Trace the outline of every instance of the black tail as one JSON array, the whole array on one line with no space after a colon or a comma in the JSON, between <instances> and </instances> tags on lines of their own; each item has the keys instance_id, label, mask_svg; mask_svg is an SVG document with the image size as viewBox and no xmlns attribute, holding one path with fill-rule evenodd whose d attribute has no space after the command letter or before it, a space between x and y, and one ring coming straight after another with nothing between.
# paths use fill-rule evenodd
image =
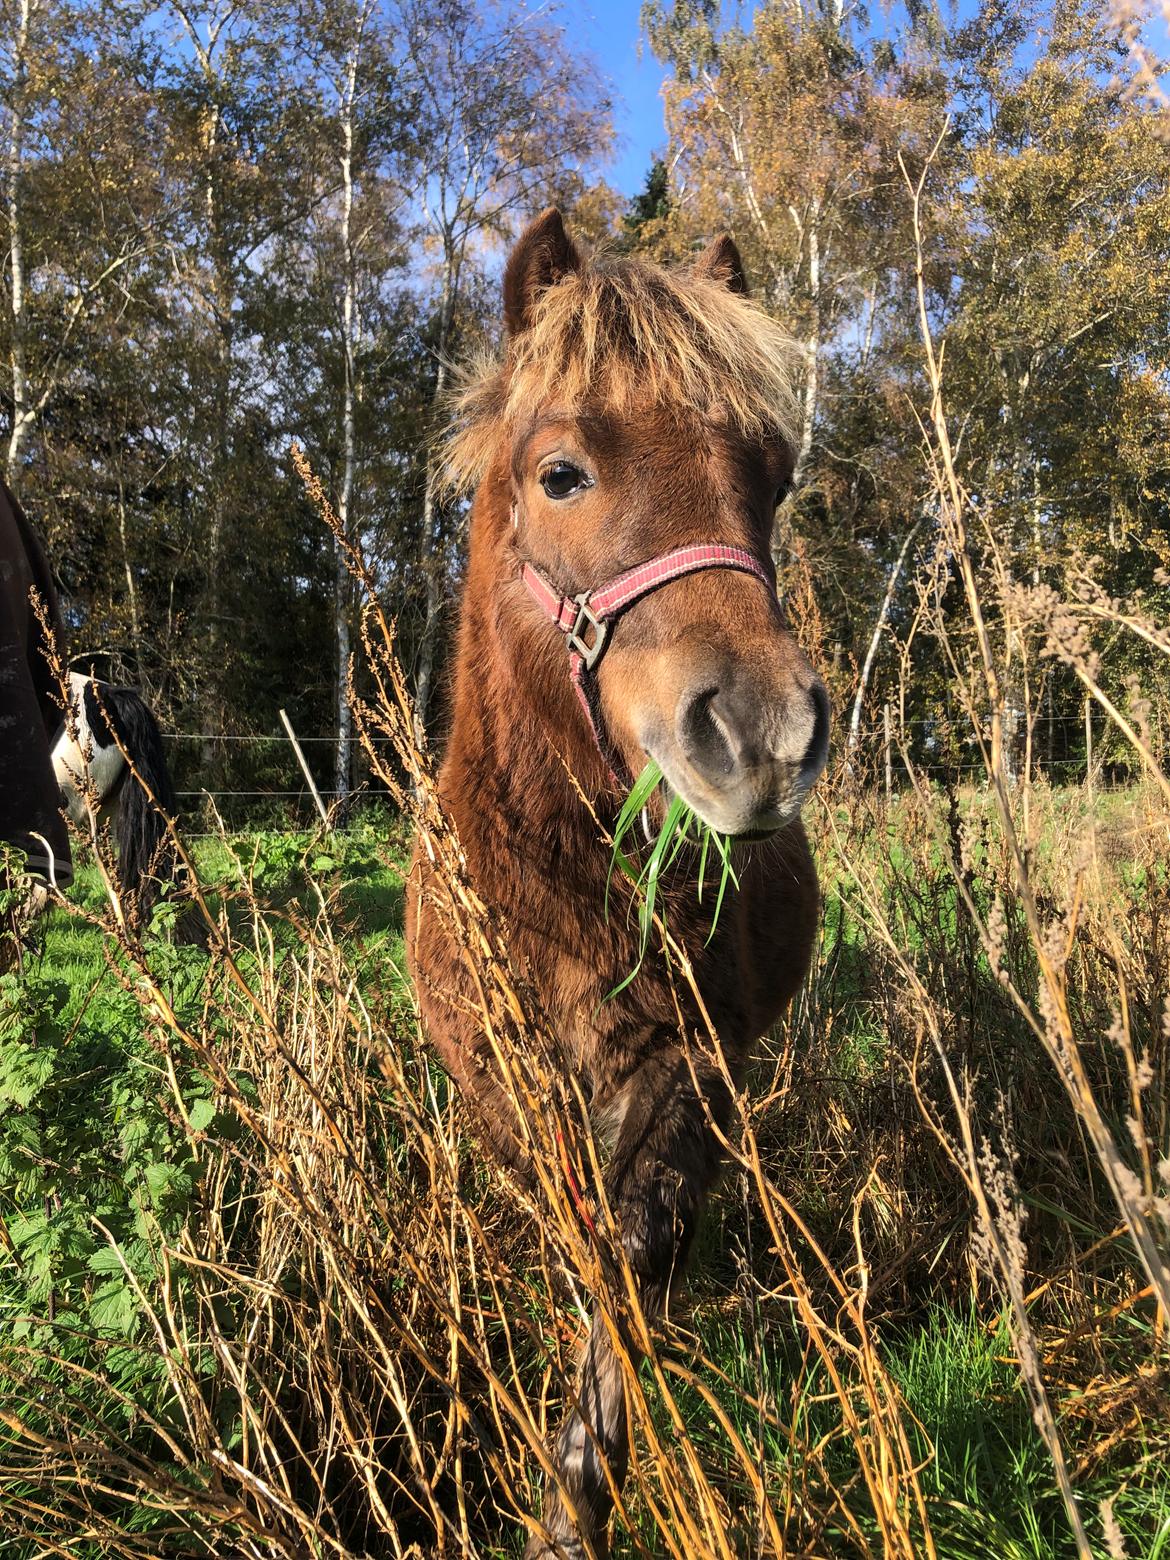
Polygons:
<instances>
[{"instance_id":1,"label":"black tail","mask_svg":"<svg viewBox=\"0 0 1170 1560\"><path fill-rule=\"evenodd\" d=\"M161 732L153 713L138 693L132 689L109 686L101 687L102 702L117 736L142 782L127 772L118 805L118 866L122 889L130 902L128 907L136 918L146 917L157 895L160 882L168 881L185 888L186 871L168 834L166 819L175 817L177 805L173 784L166 762Z\"/></svg>"}]
</instances>

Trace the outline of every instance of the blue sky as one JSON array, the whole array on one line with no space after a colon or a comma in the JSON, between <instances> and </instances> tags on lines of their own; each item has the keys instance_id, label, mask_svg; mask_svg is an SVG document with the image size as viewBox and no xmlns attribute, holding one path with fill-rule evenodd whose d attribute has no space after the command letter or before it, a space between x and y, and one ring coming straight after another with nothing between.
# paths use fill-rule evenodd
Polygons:
<instances>
[{"instance_id":1,"label":"blue sky","mask_svg":"<svg viewBox=\"0 0 1170 1560\"><path fill-rule=\"evenodd\" d=\"M642 0L568 0L561 14L567 23L571 42L573 22L581 24L581 39L596 60L612 92L618 142L614 162L606 172L607 179L624 194L630 197L642 188L654 155L663 151L666 144L660 90L664 71L642 41L639 17ZM1170 43L1170 14L1164 22L1156 7L1142 36L1155 55L1166 57ZM951 22L964 20L977 10L977 0L947 0L944 9ZM878 35L891 24L889 7L875 8L870 31Z\"/></svg>"},{"instance_id":2,"label":"blue sky","mask_svg":"<svg viewBox=\"0 0 1170 1560\"><path fill-rule=\"evenodd\" d=\"M615 162L607 172L608 180L622 192L631 196L641 188L655 152L665 147L661 96L662 68L645 47L639 60L640 27L639 22L640 0L585 0L577 14L585 23L585 39L614 93L614 112L619 141Z\"/></svg>"}]
</instances>

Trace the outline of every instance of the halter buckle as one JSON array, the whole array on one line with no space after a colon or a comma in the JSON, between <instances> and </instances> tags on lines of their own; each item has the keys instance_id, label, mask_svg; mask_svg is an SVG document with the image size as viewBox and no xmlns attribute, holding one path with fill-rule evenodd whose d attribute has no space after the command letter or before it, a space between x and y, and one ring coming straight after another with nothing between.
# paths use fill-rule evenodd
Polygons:
<instances>
[{"instance_id":1,"label":"halter buckle","mask_svg":"<svg viewBox=\"0 0 1170 1560\"><path fill-rule=\"evenodd\" d=\"M586 670L592 670L603 651L608 635L609 624L595 614L589 605L590 592L586 591L573 598L577 606L577 615L568 635L568 650L579 655ZM586 629L593 629L593 644L588 643L583 636Z\"/></svg>"}]
</instances>

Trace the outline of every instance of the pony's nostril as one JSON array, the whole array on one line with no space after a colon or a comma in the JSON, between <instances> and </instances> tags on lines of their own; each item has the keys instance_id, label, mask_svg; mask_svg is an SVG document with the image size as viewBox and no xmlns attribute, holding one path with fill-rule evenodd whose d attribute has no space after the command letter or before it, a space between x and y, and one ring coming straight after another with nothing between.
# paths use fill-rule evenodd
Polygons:
<instances>
[{"instance_id":1,"label":"pony's nostril","mask_svg":"<svg viewBox=\"0 0 1170 1560\"><path fill-rule=\"evenodd\" d=\"M689 762L708 779L718 781L731 775L736 767L736 759L725 725L713 708L718 689L709 687L686 693L680 701L676 716L676 731L680 745Z\"/></svg>"},{"instance_id":2,"label":"pony's nostril","mask_svg":"<svg viewBox=\"0 0 1170 1560\"><path fill-rule=\"evenodd\" d=\"M801 793L811 787L826 763L829 737L829 702L824 686L816 679L806 688L796 686L774 701L762 697L753 683L725 677L720 683L688 689L677 702L675 721L675 737L688 764L710 786L723 791L744 782L761 790L778 784L782 791L792 787Z\"/></svg>"},{"instance_id":3,"label":"pony's nostril","mask_svg":"<svg viewBox=\"0 0 1170 1560\"><path fill-rule=\"evenodd\" d=\"M808 697L813 708L812 733L801 764L800 777L803 784L811 785L824 767L828 756L830 716L828 696L823 684L816 680L809 688Z\"/></svg>"}]
</instances>

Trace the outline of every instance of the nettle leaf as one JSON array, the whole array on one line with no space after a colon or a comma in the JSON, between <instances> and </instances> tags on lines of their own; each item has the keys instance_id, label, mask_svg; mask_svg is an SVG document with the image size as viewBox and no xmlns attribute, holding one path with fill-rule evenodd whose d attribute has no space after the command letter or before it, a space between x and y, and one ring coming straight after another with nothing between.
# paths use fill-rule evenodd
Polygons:
<instances>
[{"instance_id":1,"label":"nettle leaf","mask_svg":"<svg viewBox=\"0 0 1170 1560\"><path fill-rule=\"evenodd\" d=\"M72 997L72 990L67 982L57 979L43 980L42 990L48 1013L54 1017L66 1009Z\"/></svg>"},{"instance_id":2,"label":"nettle leaf","mask_svg":"<svg viewBox=\"0 0 1170 1560\"><path fill-rule=\"evenodd\" d=\"M123 1154L126 1159L133 1159L145 1146L158 1136L158 1120L155 1112L140 1093L127 1102L124 1108L115 1112Z\"/></svg>"},{"instance_id":3,"label":"nettle leaf","mask_svg":"<svg viewBox=\"0 0 1170 1560\"><path fill-rule=\"evenodd\" d=\"M38 1306L48 1299L54 1288L52 1260L52 1255L49 1251L42 1249L37 1251L29 1259L26 1255L26 1264L24 1274L26 1299L31 1305Z\"/></svg>"},{"instance_id":4,"label":"nettle leaf","mask_svg":"<svg viewBox=\"0 0 1170 1560\"><path fill-rule=\"evenodd\" d=\"M139 1282L148 1283L158 1276L158 1266L154 1248L147 1239L139 1237L120 1242L117 1247L106 1245L91 1255L88 1263L89 1271L100 1276L111 1277L116 1276L125 1277L127 1269Z\"/></svg>"},{"instance_id":5,"label":"nettle leaf","mask_svg":"<svg viewBox=\"0 0 1170 1560\"><path fill-rule=\"evenodd\" d=\"M255 1078L242 1070L236 1069L232 1073L233 1080L242 1098L249 1104L254 1106L259 1104L260 1099L259 1090Z\"/></svg>"},{"instance_id":6,"label":"nettle leaf","mask_svg":"<svg viewBox=\"0 0 1170 1560\"><path fill-rule=\"evenodd\" d=\"M110 1279L96 1289L90 1302L89 1311L91 1323L102 1330L124 1334L129 1332L136 1318L137 1312L135 1296L129 1284L122 1280Z\"/></svg>"},{"instance_id":7,"label":"nettle leaf","mask_svg":"<svg viewBox=\"0 0 1170 1560\"><path fill-rule=\"evenodd\" d=\"M89 1267L82 1253L61 1253L54 1265L54 1276L57 1284L68 1287L77 1281L83 1280Z\"/></svg>"},{"instance_id":8,"label":"nettle leaf","mask_svg":"<svg viewBox=\"0 0 1170 1560\"><path fill-rule=\"evenodd\" d=\"M123 1273L123 1266L121 1256L117 1250L109 1246L104 1246L92 1253L88 1260L88 1267L93 1273L110 1275Z\"/></svg>"},{"instance_id":9,"label":"nettle leaf","mask_svg":"<svg viewBox=\"0 0 1170 1560\"><path fill-rule=\"evenodd\" d=\"M42 1210L34 1209L29 1211L15 1214L8 1221L8 1230L14 1244L24 1255L47 1246L47 1216Z\"/></svg>"},{"instance_id":10,"label":"nettle leaf","mask_svg":"<svg viewBox=\"0 0 1170 1560\"><path fill-rule=\"evenodd\" d=\"M190 1191L192 1184L190 1174L180 1166L164 1162L155 1162L144 1167L142 1172L150 1198L155 1204L159 1204L171 1197L187 1195Z\"/></svg>"},{"instance_id":11,"label":"nettle leaf","mask_svg":"<svg viewBox=\"0 0 1170 1560\"><path fill-rule=\"evenodd\" d=\"M36 1181L40 1181L42 1173L42 1162L45 1156L44 1134L35 1115L21 1112L11 1112L4 1120L4 1137L0 1145L0 1177L6 1180L19 1180L32 1172ZM0 1119L6 1115L0 1110Z\"/></svg>"},{"instance_id":12,"label":"nettle leaf","mask_svg":"<svg viewBox=\"0 0 1170 1560\"><path fill-rule=\"evenodd\" d=\"M87 1261L95 1248L95 1238L84 1210L66 1207L53 1219L53 1230L57 1248L62 1255Z\"/></svg>"},{"instance_id":13,"label":"nettle leaf","mask_svg":"<svg viewBox=\"0 0 1170 1560\"><path fill-rule=\"evenodd\" d=\"M53 1075L56 1055L51 1049L20 1041L11 1041L0 1050L0 1100L24 1109L33 1103Z\"/></svg>"},{"instance_id":14,"label":"nettle leaf","mask_svg":"<svg viewBox=\"0 0 1170 1560\"><path fill-rule=\"evenodd\" d=\"M196 1133L206 1131L216 1114L216 1106L214 1100L206 1097L196 1098L189 1108L188 1113L189 1122L192 1132Z\"/></svg>"},{"instance_id":15,"label":"nettle leaf","mask_svg":"<svg viewBox=\"0 0 1170 1560\"><path fill-rule=\"evenodd\" d=\"M63 1037L59 1016L66 1011L71 998L70 986L60 980L50 979L36 971L30 971L21 979L15 979L10 975L0 978L0 1048L5 1049L10 1041L33 1042L48 1050Z\"/></svg>"}]
</instances>

